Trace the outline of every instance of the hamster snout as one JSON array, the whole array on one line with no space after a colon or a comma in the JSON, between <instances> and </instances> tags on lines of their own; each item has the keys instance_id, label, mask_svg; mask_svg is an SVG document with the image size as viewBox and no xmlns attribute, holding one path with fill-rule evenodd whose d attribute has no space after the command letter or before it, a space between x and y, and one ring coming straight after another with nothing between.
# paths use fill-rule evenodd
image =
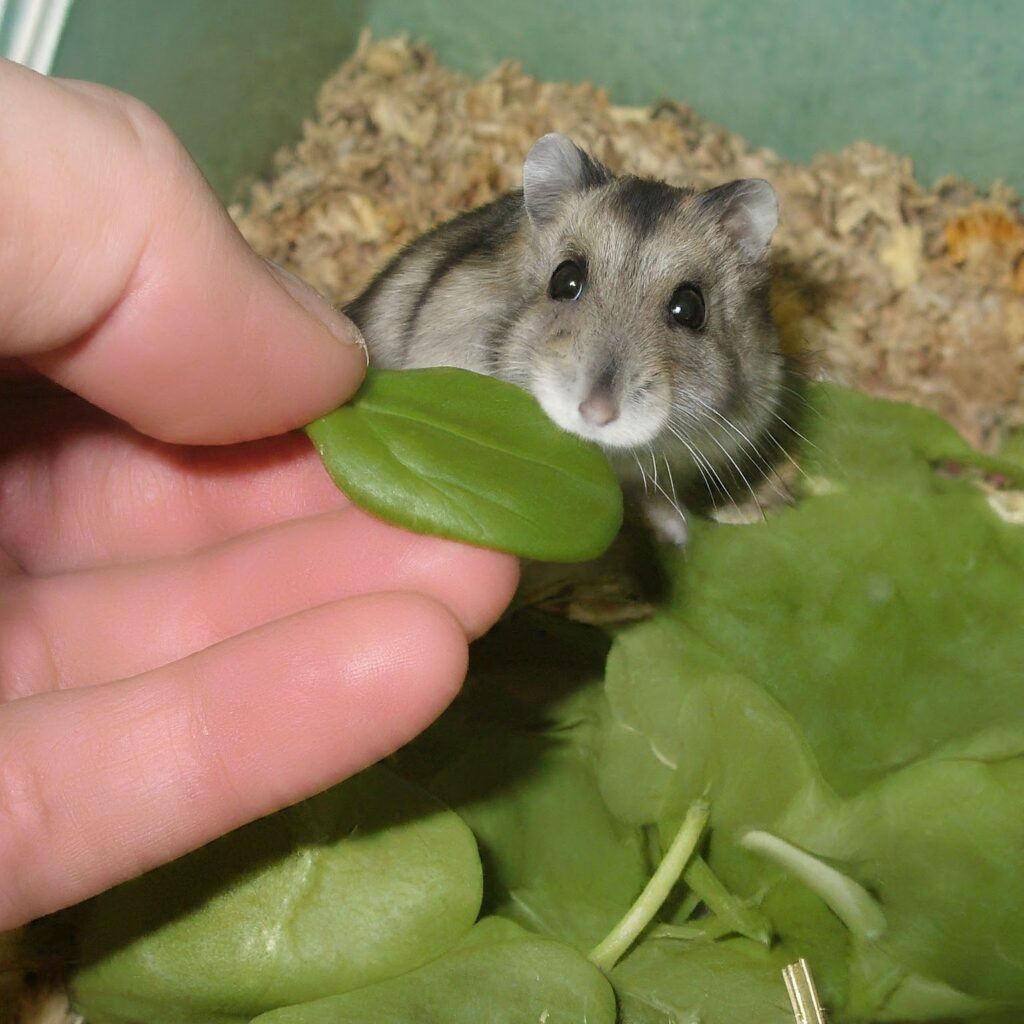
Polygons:
<instances>
[{"instance_id":1,"label":"hamster snout","mask_svg":"<svg viewBox=\"0 0 1024 1024\"><path fill-rule=\"evenodd\" d=\"M645 365L642 355L629 349L628 341L616 345L587 338L561 336L556 354L551 354L551 345L545 345L537 355L529 387L549 417L565 430L612 448L630 448L649 443L663 431L672 398L667 371L655 362Z\"/></svg>"}]
</instances>

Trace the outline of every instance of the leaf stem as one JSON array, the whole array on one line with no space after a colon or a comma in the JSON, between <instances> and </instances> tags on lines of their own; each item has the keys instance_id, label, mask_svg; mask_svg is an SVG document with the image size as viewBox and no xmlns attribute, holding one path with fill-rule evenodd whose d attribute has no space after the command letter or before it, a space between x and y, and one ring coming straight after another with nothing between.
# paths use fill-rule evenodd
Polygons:
<instances>
[{"instance_id":1,"label":"leaf stem","mask_svg":"<svg viewBox=\"0 0 1024 1024\"><path fill-rule=\"evenodd\" d=\"M747 905L729 891L713 872L705 860L698 855L691 860L683 875L684 881L694 893L698 895L711 913L720 919L737 933L766 946L771 942L771 928L766 917L754 908Z\"/></svg>"},{"instance_id":2,"label":"leaf stem","mask_svg":"<svg viewBox=\"0 0 1024 1024\"><path fill-rule=\"evenodd\" d=\"M650 939L672 939L684 941L714 941L736 931L729 922L710 914L693 922L682 925L657 925L649 933Z\"/></svg>"},{"instance_id":3,"label":"leaf stem","mask_svg":"<svg viewBox=\"0 0 1024 1024\"><path fill-rule=\"evenodd\" d=\"M877 939L886 929L886 919L878 903L859 883L805 851L770 833L756 830L746 833L740 840L741 846L774 862L820 897L832 911L854 935L867 940Z\"/></svg>"},{"instance_id":4,"label":"leaf stem","mask_svg":"<svg viewBox=\"0 0 1024 1024\"><path fill-rule=\"evenodd\" d=\"M692 856L708 819L709 807L706 801L698 800L690 808L663 859L638 898L612 930L589 954L589 959L604 972L610 971L624 953L651 921L666 899Z\"/></svg>"}]
</instances>

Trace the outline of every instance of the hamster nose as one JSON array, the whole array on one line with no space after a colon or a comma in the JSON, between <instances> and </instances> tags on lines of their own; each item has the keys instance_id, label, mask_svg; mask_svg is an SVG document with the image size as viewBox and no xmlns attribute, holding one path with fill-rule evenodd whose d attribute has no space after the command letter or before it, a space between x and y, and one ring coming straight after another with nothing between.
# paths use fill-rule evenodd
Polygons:
<instances>
[{"instance_id":1,"label":"hamster nose","mask_svg":"<svg viewBox=\"0 0 1024 1024\"><path fill-rule=\"evenodd\" d=\"M607 391L601 388L595 388L585 400L578 407L580 414L584 421L594 426L603 427L615 421L619 415L619 407L612 395Z\"/></svg>"}]
</instances>

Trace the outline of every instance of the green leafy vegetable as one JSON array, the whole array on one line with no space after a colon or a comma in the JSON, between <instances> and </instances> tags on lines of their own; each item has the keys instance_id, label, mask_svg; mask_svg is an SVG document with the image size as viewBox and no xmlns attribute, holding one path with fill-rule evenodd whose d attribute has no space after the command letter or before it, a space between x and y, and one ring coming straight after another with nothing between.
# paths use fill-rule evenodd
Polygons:
<instances>
[{"instance_id":1,"label":"green leafy vegetable","mask_svg":"<svg viewBox=\"0 0 1024 1024\"><path fill-rule=\"evenodd\" d=\"M458 811L477 836L486 868L486 905L493 913L500 913L539 933L586 951L609 932L646 882L646 862L640 831L617 822L602 803L589 754L573 744L541 735L505 733L482 736L468 743L463 753L457 756L430 787Z\"/></svg>"},{"instance_id":2,"label":"green leafy vegetable","mask_svg":"<svg viewBox=\"0 0 1024 1024\"><path fill-rule=\"evenodd\" d=\"M885 932L887 920L876 902L864 888L851 878L784 840L763 831L753 830L744 834L740 840L742 847L773 861L813 892L818 895L855 937L870 941L878 938Z\"/></svg>"},{"instance_id":3,"label":"green leafy vegetable","mask_svg":"<svg viewBox=\"0 0 1024 1024\"><path fill-rule=\"evenodd\" d=\"M609 464L597 448L558 428L526 391L490 377L448 367L399 371L370 371L360 392L351 402L306 427L335 483L357 504L379 516L420 532L454 538L536 559L569 562L598 557L613 539L622 521L622 494Z\"/></svg>"},{"instance_id":4,"label":"green leafy vegetable","mask_svg":"<svg viewBox=\"0 0 1024 1024\"><path fill-rule=\"evenodd\" d=\"M245 1021L265 1010L356 988L399 975L443 953L470 928L478 912L481 893L480 864L472 836L459 819L422 790L377 767L309 801L249 825L184 858L115 890L84 906L79 927L79 947L85 964L71 979L75 1006L92 1023L145 1021L149 1024Z\"/></svg>"},{"instance_id":5,"label":"green leafy vegetable","mask_svg":"<svg viewBox=\"0 0 1024 1024\"><path fill-rule=\"evenodd\" d=\"M801 454L801 492L808 495L896 485L902 490L912 489L931 494L970 490L969 481L947 477L935 471L950 463L1004 475L1016 485L1024 485L1024 463L1014 460L1011 445L998 457L988 456L972 448L949 423L929 411L909 404L876 400L853 390L818 384L806 390L806 414L800 428L809 436Z\"/></svg>"},{"instance_id":6,"label":"green leafy vegetable","mask_svg":"<svg viewBox=\"0 0 1024 1024\"><path fill-rule=\"evenodd\" d=\"M493 918L481 921L458 947L429 964L403 976L347 994L272 1012L258 1018L256 1024L477 1024L521 1024L525 1022L551 1024L616 1024L615 995L605 978L578 953L561 944L533 936L512 923Z\"/></svg>"},{"instance_id":7,"label":"green leafy vegetable","mask_svg":"<svg viewBox=\"0 0 1024 1024\"><path fill-rule=\"evenodd\" d=\"M456 810L474 831L485 867L485 910L512 919L534 932L588 951L609 933L646 884L648 872L647 850L641 830L615 820L602 801L593 766L593 744L607 640L597 631L526 612L503 622L476 646L465 694L444 720L400 755L398 766Z\"/></svg>"},{"instance_id":8,"label":"green leafy vegetable","mask_svg":"<svg viewBox=\"0 0 1024 1024\"><path fill-rule=\"evenodd\" d=\"M716 942L690 942L667 939L647 941L629 955L611 974L620 1002L620 1024L736 1024L793 1024L793 1015L781 978L784 959L745 939Z\"/></svg>"}]
</instances>

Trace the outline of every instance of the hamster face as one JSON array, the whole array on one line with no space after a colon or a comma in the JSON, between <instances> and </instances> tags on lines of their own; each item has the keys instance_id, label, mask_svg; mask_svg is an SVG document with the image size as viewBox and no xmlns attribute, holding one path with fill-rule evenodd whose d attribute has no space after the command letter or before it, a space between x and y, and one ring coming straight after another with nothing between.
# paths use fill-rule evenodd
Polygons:
<instances>
[{"instance_id":1,"label":"hamster face","mask_svg":"<svg viewBox=\"0 0 1024 1024\"><path fill-rule=\"evenodd\" d=\"M695 470L724 495L728 491L716 468L729 463L746 484L739 458L767 465L757 446L777 409L784 367L769 309L767 248L778 218L778 201L768 181L739 179L702 193L636 177L618 177L561 134L548 134L532 145L523 165L523 188L461 215L420 237L394 258L347 310L363 331L375 365L385 367L453 366L501 377L533 393L555 424L604 447L624 483L642 483L649 498L647 472L672 512L655 523L659 534L679 544L685 536L684 516L676 503L672 469ZM658 482L658 463L666 469L667 489Z\"/></svg>"},{"instance_id":2,"label":"hamster face","mask_svg":"<svg viewBox=\"0 0 1024 1024\"><path fill-rule=\"evenodd\" d=\"M759 225L727 195L700 194L645 179L611 178L568 194L543 218L533 218L524 248L521 293L527 297L509 333L497 372L533 392L549 416L563 428L611 449L679 450L684 458L710 439L727 438L733 450L741 433L751 437L770 416L782 371L768 304L768 266L756 234Z\"/></svg>"}]
</instances>

